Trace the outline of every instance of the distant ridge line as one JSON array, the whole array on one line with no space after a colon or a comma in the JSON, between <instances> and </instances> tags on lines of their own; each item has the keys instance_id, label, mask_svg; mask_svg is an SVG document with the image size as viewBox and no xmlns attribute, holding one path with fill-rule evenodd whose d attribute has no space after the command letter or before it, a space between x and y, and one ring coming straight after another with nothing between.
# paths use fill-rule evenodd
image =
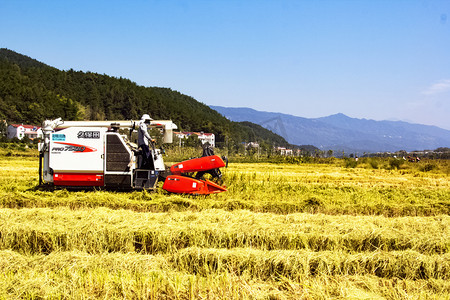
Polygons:
<instances>
[{"instance_id":1,"label":"distant ridge line","mask_svg":"<svg viewBox=\"0 0 450 300\"><path fill-rule=\"evenodd\" d=\"M401 150L409 151L422 150L432 150L442 147L450 147L450 131L436 126L410 123L402 121L378 121L366 119L351 118L342 113L318 118L307 118L281 113L258 111L251 108L242 107L238 108L233 107L209 106L232 121L247 121L256 123L286 138L289 143L296 145L313 145L322 150L330 150L360 153L369 152L393 152ZM277 120L282 126L272 126L264 120Z\"/></svg>"}]
</instances>

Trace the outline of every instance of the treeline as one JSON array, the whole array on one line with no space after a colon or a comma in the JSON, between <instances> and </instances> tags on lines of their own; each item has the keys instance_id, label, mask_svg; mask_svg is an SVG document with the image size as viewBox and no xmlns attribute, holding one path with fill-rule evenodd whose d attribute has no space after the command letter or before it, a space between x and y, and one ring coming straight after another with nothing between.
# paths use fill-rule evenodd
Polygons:
<instances>
[{"instance_id":1,"label":"treeline","mask_svg":"<svg viewBox=\"0 0 450 300\"><path fill-rule=\"evenodd\" d=\"M237 145L243 142L259 142L281 146L289 146L285 139L258 125L246 122L233 122L193 98L168 88L150 87L143 87L127 79L108 76L95 73L70 70L62 71L10 50L2 48L0 52L0 118L12 123L40 124L43 120L61 117L66 120L103 120L126 119L140 119L142 114L149 113L155 119L172 119L182 131L198 131L211 132L216 135L216 141L225 145Z\"/></svg>"}]
</instances>

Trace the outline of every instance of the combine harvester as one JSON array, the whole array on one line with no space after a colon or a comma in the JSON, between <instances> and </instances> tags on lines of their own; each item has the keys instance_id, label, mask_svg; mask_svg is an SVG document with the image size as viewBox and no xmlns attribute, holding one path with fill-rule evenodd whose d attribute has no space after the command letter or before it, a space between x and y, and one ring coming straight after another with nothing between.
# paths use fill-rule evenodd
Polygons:
<instances>
[{"instance_id":1,"label":"combine harvester","mask_svg":"<svg viewBox=\"0 0 450 300\"><path fill-rule=\"evenodd\" d=\"M157 186L158 181L164 181L162 188L167 191L174 193L191 194L209 194L223 192L226 188L213 181L203 178L206 173L211 174L212 180L219 180L221 176L220 168L225 166L224 160L213 153L211 148L204 148L203 157L192 159L175 164L167 171L164 164L161 150L155 148L153 144L148 162L143 159L142 151L124 135L119 133L119 129L129 129L130 135L138 125L140 121L64 121L60 118L55 120L47 120L43 122L44 141L39 144L39 184L52 187L69 188L84 188L95 187L113 190L154 190ZM172 143L172 131L178 127L170 120L157 121L152 119L149 127L161 129L163 136L163 143Z\"/></svg>"}]
</instances>

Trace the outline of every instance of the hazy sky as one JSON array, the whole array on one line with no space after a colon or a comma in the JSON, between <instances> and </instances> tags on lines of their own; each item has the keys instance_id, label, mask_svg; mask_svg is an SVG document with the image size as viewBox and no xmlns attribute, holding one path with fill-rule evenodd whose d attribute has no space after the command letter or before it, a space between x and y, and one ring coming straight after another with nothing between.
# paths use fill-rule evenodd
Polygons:
<instances>
[{"instance_id":1,"label":"hazy sky","mask_svg":"<svg viewBox=\"0 0 450 300\"><path fill-rule=\"evenodd\" d=\"M304 117L319 117L341 112L352 117L380 120L401 120L450 128L450 0L429 0L321 1L211 0L193 1L118 1L78 0L36 1L0 0L0 46L16 51L63 70L71 69L94 72L128 78L141 85L167 87L191 96L205 104L235 107L249 107L260 110L286 113Z\"/></svg>"}]
</instances>

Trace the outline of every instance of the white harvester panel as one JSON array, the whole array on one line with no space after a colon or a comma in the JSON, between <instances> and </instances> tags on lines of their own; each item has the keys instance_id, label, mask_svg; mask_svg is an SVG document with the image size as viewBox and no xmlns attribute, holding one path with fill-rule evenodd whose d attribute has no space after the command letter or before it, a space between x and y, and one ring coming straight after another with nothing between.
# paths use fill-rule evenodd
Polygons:
<instances>
[{"instance_id":1,"label":"white harvester panel","mask_svg":"<svg viewBox=\"0 0 450 300\"><path fill-rule=\"evenodd\" d=\"M58 177L59 173L90 173L103 174L104 164L103 158L104 156L104 139L107 128L95 127L70 127L52 133L50 137L50 145L49 149L50 155L49 162L49 166Z\"/></svg>"},{"instance_id":2,"label":"white harvester panel","mask_svg":"<svg viewBox=\"0 0 450 300\"><path fill-rule=\"evenodd\" d=\"M126 136L119 134L119 129L134 130L141 121L126 120L112 121L64 121L60 118L53 120L44 120L42 127L44 138L43 142L39 144L39 183L63 187L102 187L116 189L154 189L161 173L166 171L160 149L153 149L149 159L142 159L142 151L138 150L136 145L129 142ZM149 126L163 130L165 142L171 142L172 131L178 127L170 120L152 120Z\"/></svg>"}]
</instances>

